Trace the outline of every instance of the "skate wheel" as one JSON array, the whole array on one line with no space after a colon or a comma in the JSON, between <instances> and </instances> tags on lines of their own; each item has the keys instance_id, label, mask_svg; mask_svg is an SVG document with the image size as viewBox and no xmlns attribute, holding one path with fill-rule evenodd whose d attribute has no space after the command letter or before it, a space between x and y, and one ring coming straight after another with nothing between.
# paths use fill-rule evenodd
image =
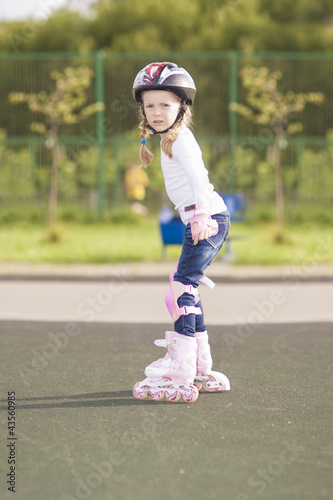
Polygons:
<instances>
[{"instance_id":1,"label":"skate wheel","mask_svg":"<svg viewBox=\"0 0 333 500\"><path fill-rule=\"evenodd\" d=\"M149 392L139 387L140 383L141 382L137 382L133 388L132 392L134 397L141 400L146 398Z\"/></svg>"},{"instance_id":2,"label":"skate wheel","mask_svg":"<svg viewBox=\"0 0 333 500\"><path fill-rule=\"evenodd\" d=\"M197 382L194 384L195 386L198 390L199 392L202 387L203 385L201 382Z\"/></svg>"},{"instance_id":3,"label":"skate wheel","mask_svg":"<svg viewBox=\"0 0 333 500\"><path fill-rule=\"evenodd\" d=\"M181 397L181 392L172 387L171 387L166 390L166 397L168 401L173 402L178 402Z\"/></svg>"},{"instance_id":4,"label":"skate wheel","mask_svg":"<svg viewBox=\"0 0 333 500\"><path fill-rule=\"evenodd\" d=\"M188 403L193 403L197 400L199 396L199 392L197 387L194 385L190 385L190 389L184 393L183 394L183 400Z\"/></svg>"},{"instance_id":5,"label":"skate wheel","mask_svg":"<svg viewBox=\"0 0 333 500\"><path fill-rule=\"evenodd\" d=\"M205 389L209 392L214 392L218 390L218 387L214 386L213 384L216 384L216 379L211 375L209 375L209 379L204 385ZM210 386L210 384L211 382L212 384L212 386Z\"/></svg>"},{"instance_id":6,"label":"skate wheel","mask_svg":"<svg viewBox=\"0 0 333 500\"><path fill-rule=\"evenodd\" d=\"M165 391L161 390L163 391L159 390L161 391L150 391L149 394L151 399L155 401L159 401L163 399L165 392Z\"/></svg>"},{"instance_id":7,"label":"skate wheel","mask_svg":"<svg viewBox=\"0 0 333 500\"><path fill-rule=\"evenodd\" d=\"M205 385L205 389L209 392L214 392L218 390L218 388L216 387L209 387L206 383Z\"/></svg>"}]
</instances>

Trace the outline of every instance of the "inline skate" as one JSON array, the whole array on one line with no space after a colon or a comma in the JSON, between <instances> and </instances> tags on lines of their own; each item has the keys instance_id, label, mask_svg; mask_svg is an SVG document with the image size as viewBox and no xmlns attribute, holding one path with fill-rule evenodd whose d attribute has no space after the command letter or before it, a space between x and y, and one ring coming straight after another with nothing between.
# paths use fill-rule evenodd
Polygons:
<instances>
[{"instance_id":1,"label":"inline skate","mask_svg":"<svg viewBox=\"0 0 333 500\"><path fill-rule=\"evenodd\" d=\"M207 331L195 333L196 347L196 372L194 380L194 384L199 391L203 387L210 392L221 391L226 391L230 390L230 383L228 378L224 374L212 370L212 360L211 353ZM159 339L154 342L156 346L168 348L165 356L155 361L146 367L145 374L151 378L162 377L167 372L172 361L172 357L170 353L170 347L173 332L166 332L165 339Z\"/></svg>"},{"instance_id":2,"label":"inline skate","mask_svg":"<svg viewBox=\"0 0 333 500\"><path fill-rule=\"evenodd\" d=\"M195 384L199 391L203 385L206 390L211 392L220 391L226 391L230 390L230 382L226 375L216 371L212 371L212 360L211 353L207 331L202 332L196 332L195 336L197 343L197 370L195 380Z\"/></svg>"},{"instance_id":3,"label":"inline skate","mask_svg":"<svg viewBox=\"0 0 333 500\"><path fill-rule=\"evenodd\" d=\"M165 397L169 402L177 402L182 398L183 402L192 403L197 400L199 393L197 387L193 384L196 373L197 343L195 338L180 334L176 332L166 332L166 339L155 341L155 345L167 347L168 351L164 357L152 363L146 367L145 372L146 377L143 381L136 383L133 389L133 394L136 399L144 399L149 395L152 400L159 401Z\"/></svg>"}]
</instances>

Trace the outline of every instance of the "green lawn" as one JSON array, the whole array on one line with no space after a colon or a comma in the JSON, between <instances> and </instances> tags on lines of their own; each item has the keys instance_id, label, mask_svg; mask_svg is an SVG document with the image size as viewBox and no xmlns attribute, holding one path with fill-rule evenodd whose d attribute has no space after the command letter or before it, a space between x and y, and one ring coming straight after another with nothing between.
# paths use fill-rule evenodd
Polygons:
<instances>
[{"instance_id":1,"label":"green lawn","mask_svg":"<svg viewBox=\"0 0 333 500\"><path fill-rule=\"evenodd\" d=\"M62 223L60 230L62 240L58 243L47 242L47 227L43 225L24 223L5 224L0 226L0 261L70 263L109 263L142 261L156 261L161 259L162 247L157 219L150 217L122 224L114 223L81 224L72 222ZM233 223L230 235L236 264L261 265L290 263L297 264L308 262L333 262L333 228L328 225L318 225L302 224L286 227L286 242L281 244L273 243L274 226L270 224L257 224ZM180 245L167 248L167 259L177 259L179 255Z\"/></svg>"}]
</instances>

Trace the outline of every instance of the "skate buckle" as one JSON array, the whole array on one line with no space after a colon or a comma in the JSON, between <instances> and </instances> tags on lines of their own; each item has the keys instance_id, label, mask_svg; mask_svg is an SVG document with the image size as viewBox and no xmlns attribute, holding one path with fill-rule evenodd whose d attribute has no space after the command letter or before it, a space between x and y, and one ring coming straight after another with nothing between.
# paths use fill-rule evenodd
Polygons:
<instances>
[{"instance_id":1,"label":"skate buckle","mask_svg":"<svg viewBox=\"0 0 333 500\"><path fill-rule=\"evenodd\" d=\"M154 341L154 344L159 347L165 347L166 349L167 345L167 341L164 339L158 339Z\"/></svg>"},{"instance_id":2,"label":"skate buckle","mask_svg":"<svg viewBox=\"0 0 333 500\"><path fill-rule=\"evenodd\" d=\"M201 307L183 305L185 306L180 307L179 310L181 314L186 316L190 314L201 315L202 313Z\"/></svg>"}]
</instances>

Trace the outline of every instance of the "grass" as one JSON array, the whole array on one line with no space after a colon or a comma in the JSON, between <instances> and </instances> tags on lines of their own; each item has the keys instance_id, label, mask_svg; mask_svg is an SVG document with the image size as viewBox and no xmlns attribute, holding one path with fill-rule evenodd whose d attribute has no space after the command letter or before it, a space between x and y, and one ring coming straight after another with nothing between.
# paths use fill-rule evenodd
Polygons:
<instances>
[{"instance_id":1,"label":"grass","mask_svg":"<svg viewBox=\"0 0 333 500\"><path fill-rule=\"evenodd\" d=\"M39 263L44 262L66 264L81 263L94 264L143 261L157 261L161 259L162 247L157 218L140 218L120 224L119 221L114 222L87 224L72 222L63 223L59 226L60 242L52 243L47 236L47 227L41 224L27 223L0 224L0 261L9 261ZM234 263L240 265L251 265L298 264L315 262L320 263L333 262L333 228L329 225L300 224L287 227L285 237L282 243L273 243L276 229L272 223L256 224L234 223L230 233L233 252L235 256ZM167 250L167 259L174 260L179 257L180 246L169 246Z\"/></svg>"}]
</instances>

